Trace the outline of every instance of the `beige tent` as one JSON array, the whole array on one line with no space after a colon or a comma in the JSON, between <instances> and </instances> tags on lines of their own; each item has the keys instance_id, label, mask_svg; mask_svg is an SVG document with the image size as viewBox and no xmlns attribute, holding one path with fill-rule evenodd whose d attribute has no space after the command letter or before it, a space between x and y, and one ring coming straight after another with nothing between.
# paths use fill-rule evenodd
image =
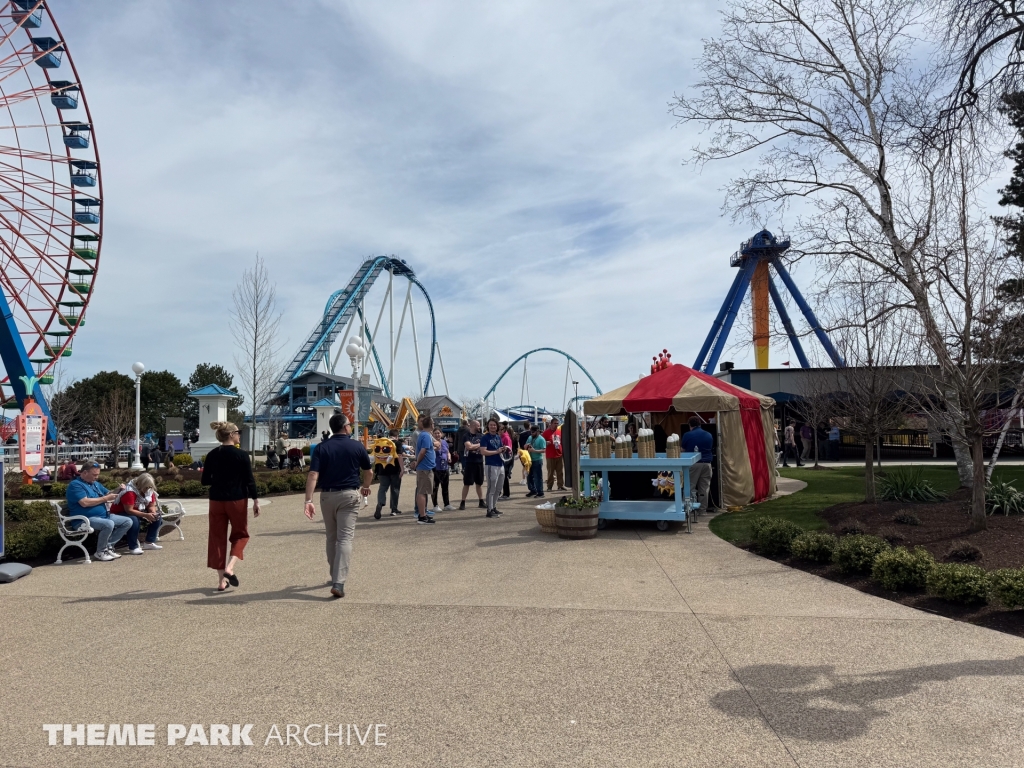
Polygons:
<instances>
[{"instance_id":1,"label":"beige tent","mask_svg":"<svg viewBox=\"0 0 1024 768\"><path fill-rule=\"evenodd\" d=\"M680 364L675 364L644 378L584 402L584 414L593 415L650 412L655 424L661 425L667 433L686 432L681 427L690 414L715 415L718 427L720 480L722 504L727 507L741 506L770 498L776 491L775 457L774 399L740 388Z\"/></svg>"}]
</instances>

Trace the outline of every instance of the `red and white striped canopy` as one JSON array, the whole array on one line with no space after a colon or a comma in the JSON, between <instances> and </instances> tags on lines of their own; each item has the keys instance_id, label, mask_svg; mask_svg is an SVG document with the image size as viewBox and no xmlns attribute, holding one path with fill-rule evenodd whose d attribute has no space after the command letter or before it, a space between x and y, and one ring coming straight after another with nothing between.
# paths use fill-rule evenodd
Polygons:
<instances>
[{"instance_id":1,"label":"red and white striped canopy","mask_svg":"<svg viewBox=\"0 0 1024 768\"><path fill-rule=\"evenodd\" d=\"M770 397L738 387L683 365L674 365L584 402L584 413L588 415L618 415L626 413L717 413L720 450L719 464L722 475L723 503L727 506L740 506L769 498L775 491L775 453L774 400Z\"/></svg>"}]
</instances>

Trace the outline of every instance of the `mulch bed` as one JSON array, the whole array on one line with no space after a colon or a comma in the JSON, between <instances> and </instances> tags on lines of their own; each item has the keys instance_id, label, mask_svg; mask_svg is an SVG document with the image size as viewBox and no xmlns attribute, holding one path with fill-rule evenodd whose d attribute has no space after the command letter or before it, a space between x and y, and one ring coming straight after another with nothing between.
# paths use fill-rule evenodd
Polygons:
<instances>
[{"instance_id":1,"label":"mulch bed","mask_svg":"<svg viewBox=\"0 0 1024 768\"><path fill-rule=\"evenodd\" d=\"M817 514L828 524L828 531L838 536L854 520L865 533L886 537L895 546L924 547L940 562L958 562L946 557L952 544L966 541L980 549L981 557L971 563L989 570L1024 567L1024 517L995 515L987 517L988 529L977 532L969 532L969 491L960 490L948 500L939 503L913 504L895 502L865 503L844 503L827 508ZM794 560L782 560L787 565L907 606L1019 636L1024 638L1024 610L1009 610L996 606L966 606L919 593L889 592L865 576L843 576L833 565L823 565ZM895 524L892 518L902 512L915 515L922 523L918 526Z\"/></svg>"}]
</instances>

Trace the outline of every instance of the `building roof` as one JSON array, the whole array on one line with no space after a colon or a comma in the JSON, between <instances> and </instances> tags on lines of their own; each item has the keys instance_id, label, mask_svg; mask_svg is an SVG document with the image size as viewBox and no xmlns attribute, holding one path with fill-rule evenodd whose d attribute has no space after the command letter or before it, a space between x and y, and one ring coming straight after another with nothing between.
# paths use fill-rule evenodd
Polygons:
<instances>
[{"instance_id":1,"label":"building roof","mask_svg":"<svg viewBox=\"0 0 1024 768\"><path fill-rule=\"evenodd\" d=\"M233 398L239 398L238 394L216 384L210 384L195 390L188 393L188 397L219 396L225 396Z\"/></svg>"},{"instance_id":2,"label":"building roof","mask_svg":"<svg viewBox=\"0 0 1024 768\"><path fill-rule=\"evenodd\" d=\"M450 418L448 417L460 418L462 411L462 405L448 396L444 395L424 396L415 403L417 409L420 413L429 412L432 417ZM446 406L451 413L441 413Z\"/></svg>"},{"instance_id":3,"label":"building roof","mask_svg":"<svg viewBox=\"0 0 1024 768\"><path fill-rule=\"evenodd\" d=\"M334 397L326 397L314 403L313 403L311 407L339 407L340 403L338 399Z\"/></svg>"}]
</instances>

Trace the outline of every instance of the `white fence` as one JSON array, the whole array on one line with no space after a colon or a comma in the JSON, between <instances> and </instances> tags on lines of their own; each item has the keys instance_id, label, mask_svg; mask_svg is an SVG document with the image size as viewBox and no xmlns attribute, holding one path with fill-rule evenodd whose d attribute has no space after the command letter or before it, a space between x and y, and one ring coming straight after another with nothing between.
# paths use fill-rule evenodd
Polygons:
<instances>
[{"instance_id":1,"label":"white fence","mask_svg":"<svg viewBox=\"0 0 1024 768\"><path fill-rule=\"evenodd\" d=\"M63 462L72 459L79 461L90 459L98 459L102 464L111 452L111 446L106 444L64 445L58 446L48 443L45 452L47 466L55 466L59 461ZM3 445L3 458L5 467L17 467L20 462L19 445ZM119 460L131 461L131 451L126 447L120 447L119 452Z\"/></svg>"}]
</instances>

